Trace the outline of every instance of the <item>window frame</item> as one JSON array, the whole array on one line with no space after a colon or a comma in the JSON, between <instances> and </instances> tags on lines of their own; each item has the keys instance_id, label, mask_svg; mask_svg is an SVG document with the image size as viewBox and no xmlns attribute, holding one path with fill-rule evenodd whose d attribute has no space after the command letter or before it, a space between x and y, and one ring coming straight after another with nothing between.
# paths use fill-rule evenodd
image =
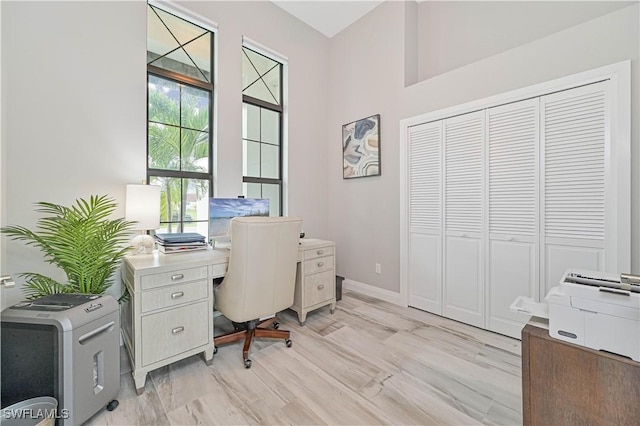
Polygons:
<instances>
[{"instance_id":1,"label":"window frame","mask_svg":"<svg viewBox=\"0 0 640 426\"><path fill-rule=\"evenodd\" d=\"M215 129L214 112L216 105L214 105L215 93L215 56L216 32L169 10L162 9L166 12L194 25L199 26L210 33L211 41L210 46L211 70L211 84L192 77L152 65L147 63L147 76L146 93L147 97L146 118L146 178L149 183L152 177L163 177L181 179L196 179L208 181L209 189L208 197L213 197L214 193L214 133ZM180 85L190 86L208 92L209 103L208 160L208 173L190 171L158 169L149 167L149 76L154 76L172 81ZM179 220L175 221L168 219L160 224L177 225L177 232L184 232L185 225L201 222L192 220L185 221L186 211L186 206L181 199ZM158 7L157 5L149 3L151 6ZM183 128L180 122L179 129Z\"/></svg>"},{"instance_id":2,"label":"window frame","mask_svg":"<svg viewBox=\"0 0 640 426\"><path fill-rule=\"evenodd\" d=\"M280 59L266 54L259 49L254 48L246 43L243 43L242 47L244 55L244 49L248 49L257 54L277 62L279 69L279 92L280 104L274 104L248 95L242 94L242 103L273 111L278 113L279 134L278 137L278 174L279 178L267 178L251 176L245 176L243 171L242 183L267 184L278 185L279 201L279 216L285 216L284 207L285 203L284 198L284 153L285 149L284 144L284 118L285 110L284 105L285 101L284 80L285 68L286 64Z\"/></svg>"}]
</instances>

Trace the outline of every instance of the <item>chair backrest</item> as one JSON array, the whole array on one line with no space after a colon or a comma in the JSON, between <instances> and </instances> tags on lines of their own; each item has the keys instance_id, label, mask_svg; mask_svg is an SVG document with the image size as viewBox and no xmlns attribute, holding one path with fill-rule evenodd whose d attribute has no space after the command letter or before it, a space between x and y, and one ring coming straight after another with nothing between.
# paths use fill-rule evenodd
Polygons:
<instances>
[{"instance_id":1,"label":"chair backrest","mask_svg":"<svg viewBox=\"0 0 640 426\"><path fill-rule=\"evenodd\" d=\"M293 217L237 217L231 221L231 250L228 270L223 281L216 291L215 300L216 309L220 311L229 319L236 322L244 322L264 317L286 309L293 304L299 243L302 219Z\"/></svg>"}]
</instances>

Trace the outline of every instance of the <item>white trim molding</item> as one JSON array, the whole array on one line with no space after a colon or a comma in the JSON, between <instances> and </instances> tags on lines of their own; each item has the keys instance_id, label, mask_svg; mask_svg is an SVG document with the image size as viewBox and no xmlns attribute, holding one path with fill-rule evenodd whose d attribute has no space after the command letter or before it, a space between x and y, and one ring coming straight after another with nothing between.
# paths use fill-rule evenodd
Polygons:
<instances>
[{"instance_id":1,"label":"white trim molding","mask_svg":"<svg viewBox=\"0 0 640 426\"><path fill-rule=\"evenodd\" d=\"M288 58L284 55L277 52L256 41L255 41L248 37L243 35L242 40L242 45L262 55L275 61L283 64L283 65L288 63Z\"/></svg>"},{"instance_id":2,"label":"white trim molding","mask_svg":"<svg viewBox=\"0 0 640 426\"><path fill-rule=\"evenodd\" d=\"M368 284L348 279L343 280L343 288L346 290L353 291L364 295L382 300L400 306L407 307L407 304L402 302L400 294L389 290L384 289Z\"/></svg>"},{"instance_id":3,"label":"white trim molding","mask_svg":"<svg viewBox=\"0 0 640 426\"><path fill-rule=\"evenodd\" d=\"M198 14L183 6L176 1L166 0L149 0L148 3L153 6L179 17L191 23L199 26L205 29L215 33L218 31L218 24L215 22L203 16Z\"/></svg>"}]
</instances>

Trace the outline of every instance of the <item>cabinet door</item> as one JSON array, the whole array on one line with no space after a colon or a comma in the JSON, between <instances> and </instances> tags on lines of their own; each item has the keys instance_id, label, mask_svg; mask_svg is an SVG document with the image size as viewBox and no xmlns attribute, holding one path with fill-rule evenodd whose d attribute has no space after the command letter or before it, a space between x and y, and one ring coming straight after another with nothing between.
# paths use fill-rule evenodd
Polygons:
<instances>
[{"instance_id":1,"label":"cabinet door","mask_svg":"<svg viewBox=\"0 0 640 426\"><path fill-rule=\"evenodd\" d=\"M441 188L442 184L441 169L442 121L437 121L410 128L408 141L409 153L409 231L408 276L409 305L437 314L442 314L442 275L441 271L442 257L442 241Z\"/></svg>"},{"instance_id":2,"label":"cabinet door","mask_svg":"<svg viewBox=\"0 0 640 426\"><path fill-rule=\"evenodd\" d=\"M538 299L538 242L539 238L538 193L539 99L531 99L489 109L487 114L489 217L489 239L488 250L489 260L488 281L487 326L490 330L518 338L527 317L510 311L509 306L520 295Z\"/></svg>"},{"instance_id":3,"label":"cabinet door","mask_svg":"<svg viewBox=\"0 0 640 426\"><path fill-rule=\"evenodd\" d=\"M544 243L543 272L545 283L543 294L558 283L564 271L569 268L582 268L592 270L602 270L604 266L605 220L607 204L615 210L615 201L606 199L615 195L604 190L607 168L605 151L608 140L607 128L609 117L605 96L605 83L603 82L541 97L542 134L544 155L542 210L542 227Z\"/></svg>"},{"instance_id":4,"label":"cabinet door","mask_svg":"<svg viewBox=\"0 0 640 426\"><path fill-rule=\"evenodd\" d=\"M443 312L445 316L477 326L484 327L484 292L482 232L483 226L483 211L484 153L483 149L484 133L484 111L479 111L444 120L444 124L445 214L445 246L444 307Z\"/></svg>"}]
</instances>

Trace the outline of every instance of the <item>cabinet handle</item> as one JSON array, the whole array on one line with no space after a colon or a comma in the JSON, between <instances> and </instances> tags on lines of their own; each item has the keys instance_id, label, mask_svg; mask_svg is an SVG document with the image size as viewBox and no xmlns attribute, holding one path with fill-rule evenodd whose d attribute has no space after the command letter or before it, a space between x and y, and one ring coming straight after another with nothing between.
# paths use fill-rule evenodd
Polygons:
<instances>
[{"instance_id":1,"label":"cabinet handle","mask_svg":"<svg viewBox=\"0 0 640 426\"><path fill-rule=\"evenodd\" d=\"M184 325L179 327L177 327L171 330L172 334L178 334L184 331L185 329Z\"/></svg>"},{"instance_id":2,"label":"cabinet handle","mask_svg":"<svg viewBox=\"0 0 640 426\"><path fill-rule=\"evenodd\" d=\"M321 255L325 252L322 250L317 250L317 254L320 255Z\"/></svg>"},{"instance_id":3,"label":"cabinet handle","mask_svg":"<svg viewBox=\"0 0 640 426\"><path fill-rule=\"evenodd\" d=\"M318 285L318 290L320 290L324 289L325 285L323 284Z\"/></svg>"},{"instance_id":4,"label":"cabinet handle","mask_svg":"<svg viewBox=\"0 0 640 426\"><path fill-rule=\"evenodd\" d=\"M317 266L320 267L324 266L324 262L319 262L318 261Z\"/></svg>"},{"instance_id":5,"label":"cabinet handle","mask_svg":"<svg viewBox=\"0 0 640 426\"><path fill-rule=\"evenodd\" d=\"M171 278L172 281L180 280L180 279L184 278L184 274L174 274L176 275L172 275Z\"/></svg>"},{"instance_id":6,"label":"cabinet handle","mask_svg":"<svg viewBox=\"0 0 640 426\"><path fill-rule=\"evenodd\" d=\"M171 294L171 298L174 299L176 299L184 296L184 292L180 291L181 292L178 292Z\"/></svg>"}]
</instances>

